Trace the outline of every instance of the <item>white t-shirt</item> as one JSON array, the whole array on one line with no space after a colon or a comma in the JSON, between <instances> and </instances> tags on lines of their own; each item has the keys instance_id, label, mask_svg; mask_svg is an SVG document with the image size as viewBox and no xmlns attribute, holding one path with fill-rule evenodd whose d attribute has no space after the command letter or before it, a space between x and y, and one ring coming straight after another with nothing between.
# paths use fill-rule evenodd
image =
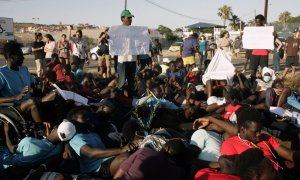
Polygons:
<instances>
[{"instance_id":1,"label":"white t-shirt","mask_svg":"<svg viewBox=\"0 0 300 180\"><path fill-rule=\"evenodd\" d=\"M73 51L73 55L78 57L80 59L85 59L86 57L86 51L88 47L88 46L85 40L81 39L80 41L74 40L72 49Z\"/></svg>"},{"instance_id":2,"label":"white t-shirt","mask_svg":"<svg viewBox=\"0 0 300 180\"><path fill-rule=\"evenodd\" d=\"M136 62L137 60L137 55L127 55L123 56L118 56L118 61L119 63L128 62Z\"/></svg>"},{"instance_id":3,"label":"white t-shirt","mask_svg":"<svg viewBox=\"0 0 300 180\"><path fill-rule=\"evenodd\" d=\"M46 42L45 49L52 50L54 51L51 52L46 52L45 58L51 58L52 54L55 52L54 49L55 51L56 45L55 41L51 41L53 42L47 43Z\"/></svg>"}]
</instances>

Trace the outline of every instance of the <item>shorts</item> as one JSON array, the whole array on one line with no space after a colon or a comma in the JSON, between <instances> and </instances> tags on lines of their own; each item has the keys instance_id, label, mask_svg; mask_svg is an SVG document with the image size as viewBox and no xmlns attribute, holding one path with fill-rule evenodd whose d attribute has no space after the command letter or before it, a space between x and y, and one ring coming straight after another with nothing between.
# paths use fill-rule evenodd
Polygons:
<instances>
[{"instance_id":1,"label":"shorts","mask_svg":"<svg viewBox=\"0 0 300 180\"><path fill-rule=\"evenodd\" d=\"M182 58L183 60L184 65L190 65L195 64L195 56L187 56L189 57L184 57Z\"/></svg>"},{"instance_id":2,"label":"shorts","mask_svg":"<svg viewBox=\"0 0 300 180\"><path fill-rule=\"evenodd\" d=\"M285 67L288 68L295 66L294 67L299 65L299 56L288 56L286 60L286 62Z\"/></svg>"},{"instance_id":3,"label":"shorts","mask_svg":"<svg viewBox=\"0 0 300 180\"><path fill-rule=\"evenodd\" d=\"M104 54L100 56L98 56L98 64L99 66L103 66L103 61L105 57L105 59L106 67L110 67L110 55L106 55Z\"/></svg>"},{"instance_id":4,"label":"shorts","mask_svg":"<svg viewBox=\"0 0 300 180\"><path fill-rule=\"evenodd\" d=\"M256 71L258 68L258 66L260 66L262 70L263 67L268 67L268 55L266 56L255 55L251 55L250 62L250 70L252 70Z\"/></svg>"}]
</instances>

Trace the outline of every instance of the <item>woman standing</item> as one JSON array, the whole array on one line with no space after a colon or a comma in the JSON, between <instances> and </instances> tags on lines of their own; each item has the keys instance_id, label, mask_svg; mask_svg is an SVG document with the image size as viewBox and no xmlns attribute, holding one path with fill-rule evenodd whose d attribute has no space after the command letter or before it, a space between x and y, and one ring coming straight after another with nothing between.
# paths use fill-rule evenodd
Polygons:
<instances>
[{"instance_id":1,"label":"woman standing","mask_svg":"<svg viewBox=\"0 0 300 180\"><path fill-rule=\"evenodd\" d=\"M45 43L42 41L43 37L41 33L35 33L35 41L33 43L32 47L32 51L35 57L35 61L37 70L37 76L40 78L45 68L44 59L45 55L44 51Z\"/></svg>"},{"instance_id":2,"label":"woman standing","mask_svg":"<svg viewBox=\"0 0 300 180\"><path fill-rule=\"evenodd\" d=\"M206 38L204 35L201 35L199 39L199 44L200 60L200 69L202 69L202 65L203 63L207 58L207 53L206 49L208 45L208 41L207 43Z\"/></svg>"},{"instance_id":3,"label":"woman standing","mask_svg":"<svg viewBox=\"0 0 300 180\"><path fill-rule=\"evenodd\" d=\"M47 34L43 37L45 37L46 43L44 50L45 54L46 52L45 59L47 65L51 60L52 54L55 52L56 48L56 44L54 38L51 36L53 35Z\"/></svg>"},{"instance_id":4,"label":"woman standing","mask_svg":"<svg viewBox=\"0 0 300 180\"><path fill-rule=\"evenodd\" d=\"M110 58L109 52L108 39L108 33L107 35L108 30L108 29L106 30L100 34L98 41L99 45L98 62L98 67L99 75L102 77L105 69L103 65L103 61L105 60L106 72L106 76L108 79L111 75Z\"/></svg>"},{"instance_id":5,"label":"woman standing","mask_svg":"<svg viewBox=\"0 0 300 180\"><path fill-rule=\"evenodd\" d=\"M64 64L69 65L70 63L69 58L70 60L70 44L68 40L67 41L66 36L67 35L63 34L62 33L61 38L58 44L59 55L59 59L61 63L61 64L66 65Z\"/></svg>"},{"instance_id":6,"label":"woman standing","mask_svg":"<svg viewBox=\"0 0 300 180\"><path fill-rule=\"evenodd\" d=\"M218 43L218 48L223 50L229 53L230 52L232 47L232 43L230 39L230 36L228 31L223 31L222 33L221 31L220 38L220 39Z\"/></svg>"},{"instance_id":7,"label":"woman standing","mask_svg":"<svg viewBox=\"0 0 300 180\"><path fill-rule=\"evenodd\" d=\"M273 64L275 73L278 73L280 70L280 60L279 51L283 46L282 42L279 40L277 32L274 32L274 43L273 58Z\"/></svg>"}]
</instances>

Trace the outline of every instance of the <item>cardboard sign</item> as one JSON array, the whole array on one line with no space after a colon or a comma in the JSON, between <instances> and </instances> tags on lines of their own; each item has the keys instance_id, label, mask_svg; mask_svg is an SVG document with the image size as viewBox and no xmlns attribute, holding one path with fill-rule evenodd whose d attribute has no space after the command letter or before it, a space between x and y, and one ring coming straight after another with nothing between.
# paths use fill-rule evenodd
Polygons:
<instances>
[{"instance_id":1,"label":"cardboard sign","mask_svg":"<svg viewBox=\"0 0 300 180\"><path fill-rule=\"evenodd\" d=\"M147 27L137 26L124 26L122 25L118 26L111 26L108 32L109 36L109 47L110 55L114 56L115 55L119 55L124 56L129 55L133 55L148 54L149 52L150 37L148 32L148 28Z\"/></svg>"},{"instance_id":2,"label":"cardboard sign","mask_svg":"<svg viewBox=\"0 0 300 180\"><path fill-rule=\"evenodd\" d=\"M262 27L245 27L242 39L243 41L243 48L246 49L274 49L274 35L273 37L274 27L272 26L264 26Z\"/></svg>"}]
</instances>

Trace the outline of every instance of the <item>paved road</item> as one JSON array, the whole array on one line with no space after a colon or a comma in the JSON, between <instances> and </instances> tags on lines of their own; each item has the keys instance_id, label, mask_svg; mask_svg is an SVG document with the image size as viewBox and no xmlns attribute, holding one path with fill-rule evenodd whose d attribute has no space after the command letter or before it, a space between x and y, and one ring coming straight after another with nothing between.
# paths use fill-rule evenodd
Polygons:
<instances>
[{"instance_id":1,"label":"paved road","mask_svg":"<svg viewBox=\"0 0 300 180\"><path fill-rule=\"evenodd\" d=\"M34 60L34 56L32 55L27 55L23 56L25 57L24 61L24 65L28 67L30 72L35 72L36 68L36 66ZM241 70L243 69L243 65L245 60L244 59L244 55L240 55L242 56L239 58L233 57L232 62L237 68ZM97 70L97 61L94 61L90 60L90 64L89 65L85 65L85 70L89 72L96 72ZM0 55L0 66L2 66L6 64L5 60L3 56L4 55ZM273 62L272 61L272 55L270 55L269 58L269 66L273 67L272 66ZM175 60L175 58L174 57L170 57L170 60Z\"/></svg>"}]
</instances>

